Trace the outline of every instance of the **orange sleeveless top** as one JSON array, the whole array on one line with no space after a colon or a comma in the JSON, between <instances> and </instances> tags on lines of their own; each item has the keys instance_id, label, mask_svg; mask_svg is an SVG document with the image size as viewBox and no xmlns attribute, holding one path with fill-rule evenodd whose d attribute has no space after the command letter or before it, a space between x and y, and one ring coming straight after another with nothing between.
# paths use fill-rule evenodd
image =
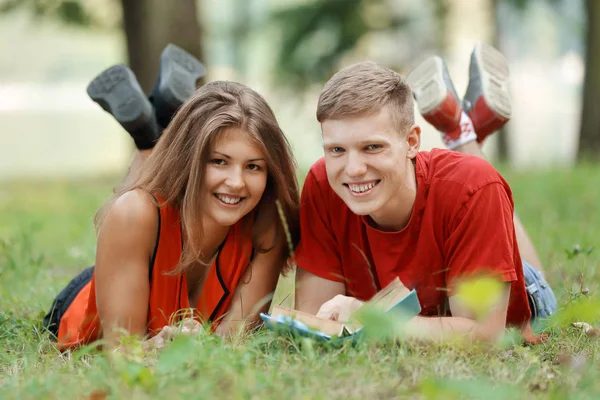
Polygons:
<instances>
[{"instance_id":1,"label":"orange sleeveless top","mask_svg":"<svg viewBox=\"0 0 600 400\"><path fill-rule=\"evenodd\" d=\"M163 206L159 208L158 238L154 254L150 262L149 280L150 286L147 327L148 336L154 336L165 326L172 322L178 310L191 308L188 298L187 282L185 274L170 275L166 274L173 270L180 260L183 243L178 209ZM203 321L213 322L213 329L228 309L231 299L240 279L252 259L253 251L251 236L252 224L249 215L231 227L226 238L209 270L197 304L194 306L196 316ZM97 310L95 291L95 272L90 282L83 287L61 318L58 331L58 346L62 348L70 348L90 343L101 337L101 328Z\"/></svg>"}]
</instances>

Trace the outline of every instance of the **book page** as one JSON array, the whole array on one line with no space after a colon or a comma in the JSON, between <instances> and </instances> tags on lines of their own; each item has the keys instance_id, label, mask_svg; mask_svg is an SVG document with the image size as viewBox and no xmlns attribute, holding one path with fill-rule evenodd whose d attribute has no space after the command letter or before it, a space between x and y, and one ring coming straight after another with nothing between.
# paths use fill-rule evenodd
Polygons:
<instances>
[{"instance_id":1,"label":"book page","mask_svg":"<svg viewBox=\"0 0 600 400\"><path fill-rule=\"evenodd\" d=\"M396 278L376 294L367 302L363 306L371 307L372 306L385 311L389 310L393 306L409 294L410 290L404 286L397 276Z\"/></svg>"},{"instance_id":2,"label":"book page","mask_svg":"<svg viewBox=\"0 0 600 400\"><path fill-rule=\"evenodd\" d=\"M291 309L278 306L274 306L270 316L275 316L279 315L292 318L306 325L312 329L326 334L332 336L345 336L348 329L343 323L336 321L319 318L314 315Z\"/></svg>"}]
</instances>

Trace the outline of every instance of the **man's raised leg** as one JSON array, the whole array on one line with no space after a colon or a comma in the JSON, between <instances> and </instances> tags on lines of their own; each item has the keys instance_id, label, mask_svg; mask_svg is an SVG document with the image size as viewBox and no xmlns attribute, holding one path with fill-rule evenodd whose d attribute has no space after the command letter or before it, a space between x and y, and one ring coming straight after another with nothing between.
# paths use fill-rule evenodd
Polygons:
<instances>
[{"instance_id":1,"label":"man's raised leg","mask_svg":"<svg viewBox=\"0 0 600 400\"><path fill-rule=\"evenodd\" d=\"M486 159L480 145L486 137L494 131L499 129L511 118L511 105L507 87L509 71L507 61L495 48L478 43L471 56L469 83L462 106L457 95L445 63L439 56L432 56L424 61L408 74L407 80L413 91L420 111L426 120L440 131L445 144L449 149ZM515 213L514 222L518 245L522 258L538 270L543 271L540 259L520 220Z\"/></svg>"},{"instance_id":2,"label":"man's raised leg","mask_svg":"<svg viewBox=\"0 0 600 400\"><path fill-rule=\"evenodd\" d=\"M499 129L510 119L512 109L508 89L508 65L503 55L491 47L478 44L472 54L469 74L470 80L462 105L460 104L445 64L440 57L432 57L419 65L407 76L407 80L413 91L421 112L425 118L441 132L443 141L449 149L485 158L480 146L486 136ZM558 309L555 295L543 276L541 262L533 244L518 217L514 213L514 225L517 242L522 259L523 269L530 307L533 318L544 318L553 314Z\"/></svg>"}]
</instances>

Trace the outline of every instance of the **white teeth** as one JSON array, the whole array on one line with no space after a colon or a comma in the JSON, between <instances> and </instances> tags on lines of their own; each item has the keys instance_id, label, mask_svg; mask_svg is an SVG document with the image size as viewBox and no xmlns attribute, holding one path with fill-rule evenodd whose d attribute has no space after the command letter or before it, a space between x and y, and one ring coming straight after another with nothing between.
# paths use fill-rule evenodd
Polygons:
<instances>
[{"instance_id":1,"label":"white teeth","mask_svg":"<svg viewBox=\"0 0 600 400\"><path fill-rule=\"evenodd\" d=\"M350 184L348 185L351 191L354 192L358 193L362 193L369 190L375 186L375 181L365 184Z\"/></svg>"},{"instance_id":2,"label":"white teeth","mask_svg":"<svg viewBox=\"0 0 600 400\"><path fill-rule=\"evenodd\" d=\"M218 199L228 204L236 204L240 202L241 201L241 197L236 197L219 194L216 195Z\"/></svg>"}]
</instances>

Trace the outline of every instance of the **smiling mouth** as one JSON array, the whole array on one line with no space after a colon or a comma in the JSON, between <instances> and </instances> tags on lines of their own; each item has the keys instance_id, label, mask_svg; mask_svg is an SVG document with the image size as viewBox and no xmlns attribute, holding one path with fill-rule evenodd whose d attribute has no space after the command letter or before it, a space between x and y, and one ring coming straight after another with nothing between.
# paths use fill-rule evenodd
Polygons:
<instances>
[{"instance_id":1,"label":"smiling mouth","mask_svg":"<svg viewBox=\"0 0 600 400\"><path fill-rule=\"evenodd\" d=\"M371 192L376 185L381 181L379 180L374 180L369 182L355 183L344 183L344 186L347 187L351 194L355 196L360 196L365 195Z\"/></svg>"},{"instance_id":2,"label":"smiling mouth","mask_svg":"<svg viewBox=\"0 0 600 400\"><path fill-rule=\"evenodd\" d=\"M219 201L225 205L230 206L235 206L237 205L246 198L239 196L228 195L216 193L214 195Z\"/></svg>"}]
</instances>

